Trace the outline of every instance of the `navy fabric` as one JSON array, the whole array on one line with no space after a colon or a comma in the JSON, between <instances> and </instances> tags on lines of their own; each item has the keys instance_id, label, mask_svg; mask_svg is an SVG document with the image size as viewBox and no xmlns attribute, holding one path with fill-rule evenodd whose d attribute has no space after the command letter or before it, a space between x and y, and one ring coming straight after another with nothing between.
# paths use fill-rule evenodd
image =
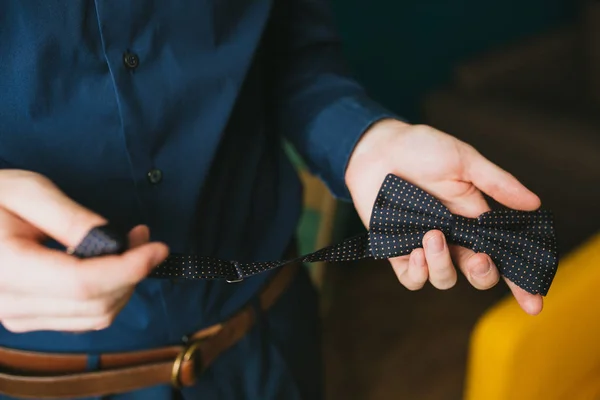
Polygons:
<instances>
[{"instance_id":1,"label":"navy fabric","mask_svg":"<svg viewBox=\"0 0 600 400\"><path fill-rule=\"evenodd\" d=\"M250 262L281 258L294 233L301 207L301 185L281 146L284 137L293 143L313 172L320 176L340 199L350 199L343 177L351 150L364 131L376 121L394 115L372 101L343 68L340 44L325 0L216 0L153 2L142 0L120 1L17 0L0 3L0 167L33 170L50 178L69 196L121 226L149 225L153 239L164 241L175 251ZM224 319L255 296L269 272L233 285L220 281L186 281L154 279L143 280L110 329L78 335L56 332L10 333L0 327L0 346L42 351L95 353L155 347L179 342L184 335ZM275 399L279 389L301 394L311 368L298 368L287 346L298 346L310 352L312 339L291 329L281 341L282 352L266 351L272 344L253 335L227 355L220 373L206 376L197 393L253 382L256 387L246 393L223 392L219 399ZM141 398L170 399L169 387L147 389ZM280 313L278 324L291 324L297 313ZM310 295L299 288L298 302Z\"/></svg>"},{"instance_id":2,"label":"navy fabric","mask_svg":"<svg viewBox=\"0 0 600 400\"><path fill-rule=\"evenodd\" d=\"M541 209L533 211L507 210L494 210L486 212L475 218L468 218L453 214L439 200L417 187L392 174L388 174L379 191L371 216L368 237L370 255L377 259L385 259L409 254L415 248L422 247L423 237L430 230L437 229L443 232L448 242L460 246L489 255L498 268L500 273L521 288L532 294L547 295L558 267L559 259L553 214L549 210Z\"/></svg>"}]
</instances>

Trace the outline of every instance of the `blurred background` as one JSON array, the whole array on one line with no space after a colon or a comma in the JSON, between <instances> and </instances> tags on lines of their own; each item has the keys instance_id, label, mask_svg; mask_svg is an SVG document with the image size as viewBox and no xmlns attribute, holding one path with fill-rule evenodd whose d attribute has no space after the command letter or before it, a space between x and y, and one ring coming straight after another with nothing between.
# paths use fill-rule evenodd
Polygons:
<instances>
[{"instance_id":1,"label":"blurred background","mask_svg":"<svg viewBox=\"0 0 600 400\"><path fill-rule=\"evenodd\" d=\"M541 197L544 207L554 210L562 264L541 316L529 317L519 311L503 283L488 291L475 291L463 278L454 289L442 292L429 287L413 293L401 287L387 263L372 262L310 266L323 300L327 399L466 399L470 400L517 399L600 399L600 303L594 296L600 281L600 122L600 1L584 0L394 0L333 0L348 60L356 75L376 99L411 122L429 124L474 145L484 155L512 173ZM304 172L306 209L299 231L304 252L365 230L350 205L336 203L314 178Z\"/></svg>"}]
</instances>

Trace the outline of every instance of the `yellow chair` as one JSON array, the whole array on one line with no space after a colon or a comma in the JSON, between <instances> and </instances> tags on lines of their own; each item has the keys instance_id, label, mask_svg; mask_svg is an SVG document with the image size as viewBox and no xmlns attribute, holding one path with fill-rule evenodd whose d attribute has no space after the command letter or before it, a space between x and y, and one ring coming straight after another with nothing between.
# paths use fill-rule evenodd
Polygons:
<instances>
[{"instance_id":1,"label":"yellow chair","mask_svg":"<svg viewBox=\"0 0 600 400\"><path fill-rule=\"evenodd\" d=\"M465 386L464 400L600 400L600 233L561 261L555 280L545 300L544 309L540 315L534 317L524 314L512 298L508 297L492 308L478 321L471 338Z\"/></svg>"}]
</instances>

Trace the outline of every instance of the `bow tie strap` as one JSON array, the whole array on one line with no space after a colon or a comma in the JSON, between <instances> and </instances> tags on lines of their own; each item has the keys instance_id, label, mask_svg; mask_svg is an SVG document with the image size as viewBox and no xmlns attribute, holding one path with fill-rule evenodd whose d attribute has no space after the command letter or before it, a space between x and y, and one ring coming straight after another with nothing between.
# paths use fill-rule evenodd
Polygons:
<instances>
[{"instance_id":1,"label":"bow tie strap","mask_svg":"<svg viewBox=\"0 0 600 400\"><path fill-rule=\"evenodd\" d=\"M442 230L449 244L455 244L489 255L504 276L529 293L546 295L556 272L558 260L552 214L544 210L529 212L512 210L487 212L476 218L467 218L453 214L440 202L429 194L394 175L389 174L383 182L373 208L368 233L349 238L339 243L294 259L258 262L239 262L197 255L172 254L151 273L150 277L161 278L207 279L224 279L230 282L237 282L254 275L295 262L337 262L352 261L366 258L385 259L410 254L412 250L422 247L423 235L433 229ZM72 254L81 257L88 257L122 252L126 247L126 235L106 225L92 229Z\"/></svg>"}]
</instances>

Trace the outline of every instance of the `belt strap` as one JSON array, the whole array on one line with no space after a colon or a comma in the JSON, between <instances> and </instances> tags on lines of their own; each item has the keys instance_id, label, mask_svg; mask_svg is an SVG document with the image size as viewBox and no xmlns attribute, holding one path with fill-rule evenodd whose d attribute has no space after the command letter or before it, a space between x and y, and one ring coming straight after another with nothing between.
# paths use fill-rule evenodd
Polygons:
<instances>
[{"instance_id":1,"label":"belt strap","mask_svg":"<svg viewBox=\"0 0 600 400\"><path fill-rule=\"evenodd\" d=\"M82 354L47 354L0 348L0 370L9 369L12 373L0 373L0 393L18 398L57 399L108 395L116 393L123 393L160 384L171 384L176 387L192 385L198 375L210 365L218 355L233 345L249 331L255 322L255 310L252 305L248 305L224 322L207 328L192 335L186 344L148 350L123 353L106 354L100 355L100 369L96 371L86 372L87 356ZM301 264L292 264L280 270L266 285L259 296L261 308L267 311L285 290Z\"/></svg>"}]
</instances>

